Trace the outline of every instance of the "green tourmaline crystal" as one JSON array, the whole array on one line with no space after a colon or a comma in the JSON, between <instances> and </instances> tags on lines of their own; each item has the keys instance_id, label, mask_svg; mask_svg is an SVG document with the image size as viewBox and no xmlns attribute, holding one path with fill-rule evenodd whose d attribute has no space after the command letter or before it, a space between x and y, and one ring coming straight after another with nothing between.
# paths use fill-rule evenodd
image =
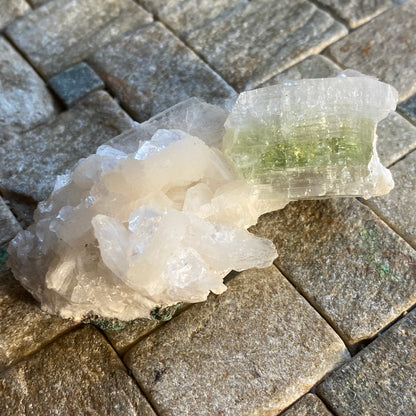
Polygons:
<instances>
[{"instance_id":1,"label":"green tourmaline crystal","mask_svg":"<svg viewBox=\"0 0 416 416\"><path fill-rule=\"evenodd\" d=\"M385 175L387 183L391 183L391 176L379 163L374 144L376 124L395 108L397 98L392 87L369 77L357 76L349 77L298 81L255 90L241 94L226 123L226 130L222 149L243 177L249 181L260 195L270 198L282 197L291 199L354 195L371 196L376 193L380 175Z\"/></svg>"}]
</instances>

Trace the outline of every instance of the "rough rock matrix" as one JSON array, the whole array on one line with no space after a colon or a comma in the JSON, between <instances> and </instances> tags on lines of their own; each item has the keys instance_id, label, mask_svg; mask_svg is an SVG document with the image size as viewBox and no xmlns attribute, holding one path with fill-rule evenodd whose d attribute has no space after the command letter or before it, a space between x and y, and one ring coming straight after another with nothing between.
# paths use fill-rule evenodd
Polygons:
<instances>
[{"instance_id":1,"label":"rough rock matrix","mask_svg":"<svg viewBox=\"0 0 416 416\"><path fill-rule=\"evenodd\" d=\"M390 173L379 162L375 149L375 124L394 109L397 94L391 87L373 79L355 75L351 78L338 78L280 85L242 94L229 115L225 110L195 99L185 101L99 147L96 153L80 161L69 173L59 176L50 198L39 204L33 225L18 234L9 247L10 265L15 275L48 312L78 320L90 317L116 318L125 321L149 316L152 310L184 302L204 301L211 291L220 295L226 288L222 280L229 271L270 266L277 255L273 242L253 235L246 230L263 213L282 208L292 199L355 195L367 197L388 192L393 185Z\"/></svg>"}]
</instances>

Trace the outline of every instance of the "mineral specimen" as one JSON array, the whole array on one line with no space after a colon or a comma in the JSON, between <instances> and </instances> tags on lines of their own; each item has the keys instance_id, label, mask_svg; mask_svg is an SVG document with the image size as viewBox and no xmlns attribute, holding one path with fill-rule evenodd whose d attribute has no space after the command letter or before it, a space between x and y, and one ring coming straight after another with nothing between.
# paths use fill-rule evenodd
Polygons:
<instances>
[{"instance_id":1,"label":"mineral specimen","mask_svg":"<svg viewBox=\"0 0 416 416\"><path fill-rule=\"evenodd\" d=\"M339 196L362 196L366 198L386 194L394 187L391 173L381 165L376 150L375 132L377 123L386 117L396 106L398 95L394 88L371 77L365 76L354 71L346 71L336 78L300 80L246 92L240 95L225 124L224 152L236 165L244 177L251 182L257 193L263 197L275 198L300 199Z\"/></svg>"},{"instance_id":2,"label":"mineral specimen","mask_svg":"<svg viewBox=\"0 0 416 416\"><path fill-rule=\"evenodd\" d=\"M379 164L375 148L375 124L395 108L396 93L392 88L371 78L358 76L347 78L300 81L241 94L230 115L223 109L192 99L185 101L101 146L95 154L83 159L67 174L59 176L51 196L39 204L33 225L18 234L9 246L9 263L15 275L48 312L78 320L108 318L128 321L141 317L150 317L153 311L182 302L197 302L205 300L210 291L218 294L224 291L223 277L230 271L270 265L277 255L273 242L254 236L245 230L263 213L282 208L292 199L329 197L335 195L362 195L366 197L386 192L392 187L391 174Z\"/></svg>"}]
</instances>

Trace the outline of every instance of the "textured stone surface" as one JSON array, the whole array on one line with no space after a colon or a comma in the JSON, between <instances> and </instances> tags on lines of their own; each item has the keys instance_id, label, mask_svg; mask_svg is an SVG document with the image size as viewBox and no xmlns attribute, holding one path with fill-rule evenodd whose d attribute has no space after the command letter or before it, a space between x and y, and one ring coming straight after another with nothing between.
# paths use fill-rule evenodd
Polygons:
<instances>
[{"instance_id":1,"label":"textured stone surface","mask_svg":"<svg viewBox=\"0 0 416 416\"><path fill-rule=\"evenodd\" d=\"M140 339L148 334L160 325L161 325L161 321L151 320L140 320L119 330L106 330L104 331L107 337L113 346L119 354L123 354Z\"/></svg>"},{"instance_id":2,"label":"textured stone surface","mask_svg":"<svg viewBox=\"0 0 416 416\"><path fill-rule=\"evenodd\" d=\"M399 103L398 109L406 116L411 120L413 124L416 124L416 94L415 94L409 98L405 101L400 104Z\"/></svg>"},{"instance_id":3,"label":"textured stone surface","mask_svg":"<svg viewBox=\"0 0 416 416\"><path fill-rule=\"evenodd\" d=\"M151 1L159 17L171 27L218 72L239 91L250 89L277 73L287 68L306 57L321 50L347 33L346 28L309 2L302 0L285 0L272 2L263 0L249 2L223 1L205 1L197 3L191 0L166 2L162 0ZM200 12L209 9L208 13Z\"/></svg>"},{"instance_id":4,"label":"textured stone surface","mask_svg":"<svg viewBox=\"0 0 416 416\"><path fill-rule=\"evenodd\" d=\"M69 168L81 158L87 156L101 144L133 126L133 122L110 97L107 93L99 91L90 95L71 110L63 113L50 122L6 142L0 149L0 156L2 160L0 167L0 185L14 192L27 195L38 201L46 198L53 187L57 174L62 173Z\"/></svg>"},{"instance_id":5,"label":"textured stone surface","mask_svg":"<svg viewBox=\"0 0 416 416\"><path fill-rule=\"evenodd\" d=\"M28 0L32 7L37 8L35 7L39 7L53 0Z\"/></svg>"},{"instance_id":6,"label":"textured stone surface","mask_svg":"<svg viewBox=\"0 0 416 416\"><path fill-rule=\"evenodd\" d=\"M81 62L56 75L49 80L49 85L63 102L64 102L66 106L70 106L91 92L104 87L104 83L86 63Z\"/></svg>"},{"instance_id":7,"label":"textured stone surface","mask_svg":"<svg viewBox=\"0 0 416 416\"><path fill-rule=\"evenodd\" d=\"M159 23L155 23L139 30L110 45L99 50L89 61L123 105L138 121L142 121L181 101L194 96L214 104L223 104L235 95L234 90L229 86L191 51Z\"/></svg>"},{"instance_id":8,"label":"textured stone surface","mask_svg":"<svg viewBox=\"0 0 416 416\"><path fill-rule=\"evenodd\" d=\"M320 399L316 395L308 393L308 394L304 396L297 402L287 410L279 416L330 416L332 415Z\"/></svg>"},{"instance_id":9,"label":"textured stone surface","mask_svg":"<svg viewBox=\"0 0 416 416\"><path fill-rule=\"evenodd\" d=\"M84 327L60 338L36 354L21 362L0 375L0 406L4 415L32 414L37 415L128 415L154 416L155 414L132 378L128 375L124 366L104 337L96 330L91 327Z\"/></svg>"},{"instance_id":10,"label":"textured stone surface","mask_svg":"<svg viewBox=\"0 0 416 416\"><path fill-rule=\"evenodd\" d=\"M30 10L29 4L24 0L0 0L0 29L2 29L10 22L17 17L23 15L26 11Z\"/></svg>"},{"instance_id":11,"label":"textured stone surface","mask_svg":"<svg viewBox=\"0 0 416 416\"><path fill-rule=\"evenodd\" d=\"M29 129L45 121L56 112L55 106L51 95L43 81L33 69L16 51L4 37L0 36L0 144L3 137L7 137L7 133L11 133Z\"/></svg>"},{"instance_id":12,"label":"textured stone surface","mask_svg":"<svg viewBox=\"0 0 416 416\"><path fill-rule=\"evenodd\" d=\"M416 127L414 126L397 113L392 113L385 119L379 123L377 130L378 139L377 144L377 148L380 159L383 165L388 166L395 162L412 150L416 148Z\"/></svg>"},{"instance_id":13,"label":"textured stone surface","mask_svg":"<svg viewBox=\"0 0 416 416\"><path fill-rule=\"evenodd\" d=\"M412 246L416 248L416 217L415 212L416 190L416 151L413 152L400 161L391 168L396 185L392 192L385 196L371 199L366 203L394 229L402 235Z\"/></svg>"},{"instance_id":14,"label":"textured stone surface","mask_svg":"<svg viewBox=\"0 0 416 416\"><path fill-rule=\"evenodd\" d=\"M138 321L128 325L124 328L119 330L105 330L104 332L111 343L118 353L122 355L137 342L161 325L165 324L164 321L152 319L153 320L138 320ZM174 313L174 317L185 310L190 304L182 304Z\"/></svg>"},{"instance_id":15,"label":"textured stone surface","mask_svg":"<svg viewBox=\"0 0 416 416\"><path fill-rule=\"evenodd\" d=\"M289 204L285 209L262 216L256 226L251 229L255 234L271 239L275 242L279 256L275 262L318 310L329 320L350 345L373 336L416 302L416 252L367 208L354 199L341 199L339 200L309 201Z\"/></svg>"},{"instance_id":16,"label":"textured stone surface","mask_svg":"<svg viewBox=\"0 0 416 416\"><path fill-rule=\"evenodd\" d=\"M346 21L351 28L354 28L368 21L394 5L394 0L325 0L318 0L318 2L330 9L345 21Z\"/></svg>"},{"instance_id":17,"label":"textured stone surface","mask_svg":"<svg viewBox=\"0 0 416 416\"><path fill-rule=\"evenodd\" d=\"M339 66L326 57L321 55L313 55L298 63L290 68L275 76L274 76L264 83L261 87L273 85L286 80L297 80L305 78L325 78L337 76L342 70Z\"/></svg>"},{"instance_id":18,"label":"textured stone surface","mask_svg":"<svg viewBox=\"0 0 416 416\"><path fill-rule=\"evenodd\" d=\"M380 80L392 84L399 92L402 101L416 92L416 55L415 51L416 39L416 0L409 0L383 14L336 43L329 48L329 52L336 60L346 67L352 68L366 74L377 76Z\"/></svg>"},{"instance_id":19,"label":"textured stone surface","mask_svg":"<svg viewBox=\"0 0 416 416\"><path fill-rule=\"evenodd\" d=\"M74 326L72 321L64 320L48 314L42 311L34 300L20 285L13 277L9 271L0 271L0 372L7 366L39 349L58 335Z\"/></svg>"},{"instance_id":20,"label":"textured stone surface","mask_svg":"<svg viewBox=\"0 0 416 416\"><path fill-rule=\"evenodd\" d=\"M7 190L3 188L2 193L3 198L6 202L10 210L19 223L22 228L25 228L30 225L33 221L33 214L38 202L32 200L30 197L25 197L21 195L17 195L12 192L8 192Z\"/></svg>"},{"instance_id":21,"label":"textured stone surface","mask_svg":"<svg viewBox=\"0 0 416 416\"><path fill-rule=\"evenodd\" d=\"M56 0L48 3L9 25L7 29L8 34L16 45L22 50L31 62L44 76L49 77L82 60L98 48L141 25L148 23L152 20L151 16L142 9L132 0Z\"/></svg>"},{"instance_id":22,"label":"textured stone surface","mask_svg":"<svg viewBox=\"0 0 416 416\"><path fill-rule=\"evenodd\" d=\"M248 270L234 277L229 283L229 291L218 297L212 296L203 304L194 305L177 317L142 340L127 353L125 361L144 390L149 395L156 410L161 416L182 414L203 415L237 414L242 415L275 415L308 391L322 376L348 357L345 346L328 325L307 303L275 268L271 267L264 270Z\"/></svg>"},{"instance_id":23,"label":"textured stone surface","mask_svg":"<svg viewBox=\"0 0 416 416\"><path fill-rule=\"evenodd\" d=\"M12 213L9 208L0 196L0 247L5 244L13 238L21 229L21 228L17 220Z\"/></svg>"},{"instance_id":24,"label":"textured stone surface","mask_svg":"<svg viewBox=\"0 0 416 416\"><path fill-rule=\"evenodd\" d=\"M318 387L318 392L338 415L353 416L366 415L389 416L408 416L416 414L416 397L415 393L416 377L415 367L416 357L416 311L413 311L387 331L336 372L331 375Z\"/></svg>"}]
</instances>

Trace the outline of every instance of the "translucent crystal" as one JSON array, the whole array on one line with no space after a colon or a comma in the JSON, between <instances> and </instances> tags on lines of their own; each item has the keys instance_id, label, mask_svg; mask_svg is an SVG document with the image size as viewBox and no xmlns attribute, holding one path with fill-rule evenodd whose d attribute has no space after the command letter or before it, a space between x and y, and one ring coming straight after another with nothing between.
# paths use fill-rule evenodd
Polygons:
<instances>
[{"instance_id":1,"label":"translucent crystal","mask_svg":"<svg viewBox=\"0 0 416 416\"><path fill-rule=\"evenodd\" d=\"M206 299L210 291L218 294L226 290L222 280L230 271L269 266L277 255L274 245L268 240L251 235L244 227L254 223L264 208L250 193L250 189L246 183L236 178L221 152L207 146L203 141L180 130L158 129L149 141L142 141L130 132L136 143L136 149L128 154L119 148L130 148L134 145L123 137L123 145L117 149L109 145L101 146L94 155L80 161L70 173L59 177L51 196L40 204L35 214L35 223L27 230L17 235L9 247L10 263L16 277L42 304L43 309L55 314L79 320L91 316L114 318L126 321L141 317L149 317L152 310L182 302L198 302ZM252 209L246 209L251 200L253 205Z\"/></svg>"},{"instance_id":2,"label":"translucent crystal","mask_svg":"<svg viewBox=\"0 0 416 416\"><path fill-rule=\"evenodd\" d=\"M299 80L246 92L240 95L225 124L226 131L223 144L224 153L233 161L242 176L252 184L258 195L268 198L299 199L338 196L362 196L366 198L387 193L394 186L390 172L381 165L377 156L375 131L377 123L395 109L397 101L397 92L389 85L352 71L335 78Z\"/></svg>"},{"instance_id":3,"label":"translucent crystal","mask_svg":"<svg viewBox=\"0 0 416 416\"><path fill-rule=\"evenodd\" d=\"M375 125L393 109L398 95L393 88L368 77L353 74L349 77L320 80L298 81L241 94L229 117L227 111L193 98L181 103L99 147L96 153L80 161L71 171L58 177L52 195L37 207L34 224L16 236L9 246L9 264L15 276L41 303L44 310L78 320L91 317L114 318L124 321L150 316L153 311L182 302L200 302L211 292L218 294L225 290L223 279L229 271L269 266L278 255L271 241L254 236L245 230L263 213L283 208L291 199L354 195L371 196L386 193L393 185L390 173L379 162L375 148Z\"/></svg>"}]
</instances>

